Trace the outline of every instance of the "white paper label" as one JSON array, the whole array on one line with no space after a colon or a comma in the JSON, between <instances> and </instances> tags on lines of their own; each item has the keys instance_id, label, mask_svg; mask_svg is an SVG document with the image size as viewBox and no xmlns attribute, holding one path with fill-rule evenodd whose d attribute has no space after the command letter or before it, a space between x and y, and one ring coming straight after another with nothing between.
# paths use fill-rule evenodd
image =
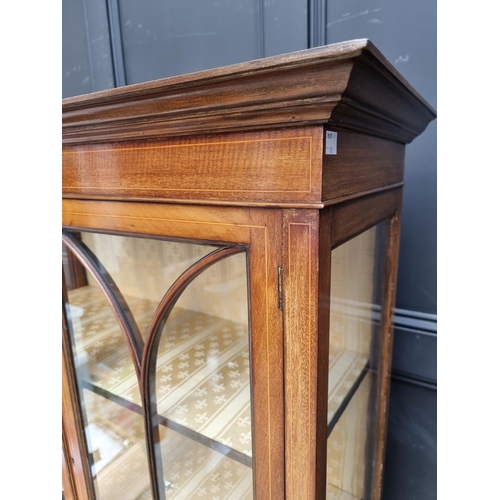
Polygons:
<instances>
[{"instance_id":1,"label":"white paper label","mask_svg":"<svg viewBox=\"0 0 500 500\"><path fill-rule=\"evenodd\" d=\"M326 131L326 143L325 154L328 155L336 155L337 153L337 132L331 131Z\"/></svg>"}]
</instances>

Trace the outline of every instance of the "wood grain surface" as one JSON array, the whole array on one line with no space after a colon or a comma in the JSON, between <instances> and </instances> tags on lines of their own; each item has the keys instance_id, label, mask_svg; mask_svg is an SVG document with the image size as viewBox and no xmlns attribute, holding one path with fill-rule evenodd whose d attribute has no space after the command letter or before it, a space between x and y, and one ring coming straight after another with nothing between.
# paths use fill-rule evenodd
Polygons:
<instances>
[{"instance_id":1,"label":"wood grain surface","mask_svg":"<svg viewBox=\"0 0 500 500\"><path fill-rule=\"evenodd\" d=\"M336 247L366 230L381 221L390 218L399 210L402 188L397 188L388 191L377 193L354 200L350 200L332 207L331 218L331 242L332 248Z\"/></svg>"},{"instance_id":2,"label":"wood grain surface","mask_svg":"<svg viewBox=\"0 0 500 500\"><path fill-rule=\"evenodd\" d=\"M330 208L319 212L318 259L318 315L317 350L318 354L317 365L316 419L315 423L316 429L316 499L325 498L327 478L327 443L329 423L328 418L329 368L330 304L331 278L332 214L333 210Z\"/></svg>"},{"instance_id":3,"label":"wood grain surface","mask_svg":"<svg viewBox=\"0 0 500 500\"><path fill-rule=\"evenodd\" d=\"M63 243L62 248L62 261L66 283L68 291L87 285L87 279L84 267L70 251L69 252ZM74 237L81 240L80 233L73 233Z\"/></svg>"},{"instance_id":4,"label":"wood grain surface","mask_svg":"<svg viewBox=\"0 0 500 500\"><path fill-rule=\"evenodd\" d=\"M290 500L311 500L316 498L317 476L317 433L318 335L318 235L319 215L318 211L307 211L285 211L283 226L283 264L285 357L285 388L286 498ZM324 428L326 442L326 417Z\"/></svg>"},{"instance_id":5,"label":"wood grain surface","mask_svg":"<svg viewBox=\"0 0 500 500\"><path fill-rule=\"evenodd\" d=\"M63 196L84 198L103 197L110 199L152 199L221 200L239 202L321 201L322 127L309 127L290 130L198 137L157 141L148 141L111 145L92 145L65 147L63 151Z\"/></svg>"},{"instance_id":6,"label":"wood grain surface","mask_svg":"<svg viewBox=\"0 0 500 500\"><path fill-rule=\"evenodd\" d=\"M64 442L63 444L62 455L62 488L63 496L64 500L75 500L73 481L72 478L67 461Z\"/></svg>"},{"instance_id":7,"label":"wood grain surface","mask_svg":"<svg viewBox=\"0 0 500 500\"><path fill-rule=\"evenodd\" d=\"M259 129L266 129L328 123L352 130L358 130L408 143L424 129L428 122L434 118L435 112L368 40L360 39L200 72L70 98L63 100L63 143L105 142Z\"/></svg>"},{"instance_id":8,"label":"wood grain surface","mask_svg":"<svg viewBox=\"0 0 500 500\"><path fill-rule=\"evenodd\" d=\"M249 281L251 336L251 378L252 398L254 411L252 417L253 455L253 472L255 499L282 500L285 496L285 424L284 407L285 401L284 390L285 380L283 354L284 344L283 321L283 312L278 309L278 267L281 263L282 251L282 237L281 233L282 217L281 211L271 210L254 211L249 211L250 223L255 226L250 229L249 264Z\"/></svg>"},{"instance_id":9,"label":"wood grain surface","mask_svg":"<svg viewBox=\"0 0 500 500\"><path fill-rule=\"evenodd\" d=\"M346 197L379 188L383 188L403 182L404 156L405 145L396 142L338 129L337 136L337 155L331 155L325 154L323 158L322 181L322 201L327 203L332 200L340 200Z\"/></svg>"}]
</instances>

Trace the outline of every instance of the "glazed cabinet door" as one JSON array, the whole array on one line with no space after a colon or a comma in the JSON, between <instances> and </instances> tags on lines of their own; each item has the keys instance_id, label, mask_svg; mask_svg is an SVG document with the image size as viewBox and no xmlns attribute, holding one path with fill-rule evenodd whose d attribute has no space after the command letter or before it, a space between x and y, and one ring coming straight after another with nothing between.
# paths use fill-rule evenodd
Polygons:
<instances>
[{"instance_id":1,"label":"glazed cabinet door","mask_svg":"<svg viewBox=\"0 0 500 500\"><path fill-rule=\"evenodd\" d=\"M220 212L217 217L225 216L223 223L198 215L189 222L189 209L177 223L155 231L161 234L132 234L125 223L135 221L133 215L123 218L122 231L116 231L116 220L108 213L100 227L76 229L69 224L62 233L65 255L63 294L66 356L75 390L73 411L81 425L81 456L87 478L87 496L101 500L184 499L254 499L276 497L282 478L282 464L276 450L281 450L282 386L270 387L282 377L278 359L271 372L270 358L279 347L279 335L269 344L271 334L270 315L278 314L277 299L266 281L271 279L269 262L273 253L265 225L241 221L228 233L228 213ZM167 207L157 206L157 217L172 220L181 214ZM107 207L105 203L90 203L84 207L95 211L86 223L95 225L95 212ZM115 231L106 231L106 223L115 223ZM193 237L193 225L197 226L197 238ZM121 217L129 206L122 204Z\"/></svg>"}]
</instances>

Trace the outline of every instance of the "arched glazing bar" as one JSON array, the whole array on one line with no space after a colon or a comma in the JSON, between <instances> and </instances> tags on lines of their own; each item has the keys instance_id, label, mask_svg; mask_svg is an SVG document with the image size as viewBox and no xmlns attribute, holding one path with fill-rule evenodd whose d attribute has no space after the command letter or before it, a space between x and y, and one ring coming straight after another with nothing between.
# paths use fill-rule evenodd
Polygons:
<instances>
[{"instance_id":1,"label":"arched glazing bar","mask_svg":"<svg viewBox=\"0 0 500 500\"><path fill-rule=\"evenodd\" d=\"M143 353L144 343L141 333L126 301L115 282L100 261L86 245L77 239L70 233L64 231L62 237L63 242L66 246L77 258L97 282L112 310L124 335L131 355L138 380L140 379L141 367Z\"/></svg>"},{"instance_id":2,"label":"arched glazing bar","mask_svg":"<svg viewBox=\"0 0 500 500\"><path fill-rule=\"evenodd\" d=\"M218 248L198 261L181 274L169 289L160 302L155 312L149 327L144 345L140 383L140 389L144 411L145 429L147 443L150 475L151 479L151 491L155 500L165 500L165 489L159 485L163 485L163 470L160 446L159 427L156 394L156 364L160 340L163 329L176 303L184 291L192 281L211 266L228 257L245 251L245 247L239 246Z\"/></svg>"}]
</instances>

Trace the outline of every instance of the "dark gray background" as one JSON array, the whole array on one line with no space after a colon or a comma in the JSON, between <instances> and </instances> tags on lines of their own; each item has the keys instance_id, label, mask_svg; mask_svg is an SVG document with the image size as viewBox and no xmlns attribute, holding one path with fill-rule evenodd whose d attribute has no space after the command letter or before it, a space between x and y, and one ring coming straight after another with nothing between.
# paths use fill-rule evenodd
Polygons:
<instances>
[{"instance_id":1,"label":"dark gray background","mask_svg":"<svg viewBox=\"0 0 500 500\"><path fill-rule=\"evenodd\" d=\"M369 38L432 106L436 108L436 0L204 0L63 0L63 97L195 71L355 38ZM384 500L431 500L436 498L436 331L436 121L406 149L405 178L392 385Z\"/></svg>"}]
</instances>

